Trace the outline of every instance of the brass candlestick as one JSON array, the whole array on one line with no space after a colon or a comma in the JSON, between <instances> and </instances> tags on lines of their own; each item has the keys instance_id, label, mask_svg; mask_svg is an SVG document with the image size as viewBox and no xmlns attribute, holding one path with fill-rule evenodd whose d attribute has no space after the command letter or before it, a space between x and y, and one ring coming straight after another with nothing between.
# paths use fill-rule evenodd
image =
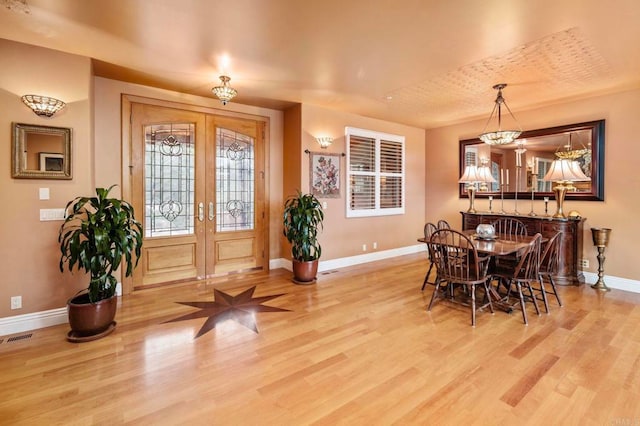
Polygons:
<instances>
[{"instance_id":1,"label":"brass candlestick","mask_svg":"<svg viewBox=\"0 0 640 426\"><path fill-rule=\"evenodd\" d=\"M597 247L598 253L597 257L599 265L598 268L598 281L590 287L594 289L602 291L610 291L610 288L607 287L604 281L604 267L605 257L604 253L606 248L608 245L611 229L607 228L591 228L592 234L593 244Z\"/></svg>"}]
</instances>

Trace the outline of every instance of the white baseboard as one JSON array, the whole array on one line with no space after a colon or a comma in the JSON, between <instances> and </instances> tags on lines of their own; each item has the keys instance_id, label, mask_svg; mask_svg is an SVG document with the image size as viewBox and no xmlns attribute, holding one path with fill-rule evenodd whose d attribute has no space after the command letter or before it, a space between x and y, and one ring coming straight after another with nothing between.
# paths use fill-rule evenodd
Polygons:
<instances>
[{"instance_id":1,"label":"white baseboard","mask_svg":"<svg viewBox=\"0 0 640 426\"><path fill-rule=\"evenodd\" d=\"M62 324L68 322L67 311L66 307L32 313L13 316L12 317L0 318L0 336L8 335L41 328Z\"/></svg>"},{"instance_id":2,"label":"white baseboard","mask_svg":"<svg viewBox=\"0 0 640 426\"><path fill-rule=\"evenodd\" d=\"M291 261L283 258L278 258L276 259L270 259L269 264L269 268L271 269L275 269L282 268L290 271L292 270Z\"/></svg>"},{"instance_id":3,"label":"white baseboard","mask_svg":"<svg viewBox=\"0 0 640 426\"><path fill-rule=\"evenodd\" d=\"M395 249L377 251L343 258L320 261L318 269L319 272L361 264L385 259L421 252L426 252L426 244L418 244L414 245Z\"/></svg>"},{"instance_id":4,"label":"white baseboard","mask_svg":"<svg viewBox=\"0 0 640 426\"><path fill-rule=\"evenodd\" d=\"M18 315L4 318L0 318L0 336L8 335L56 325L68 323L67 308L63 307L50 310ZM116 296L122 296L122 284L118 281L116 289Z\"/></svg>"},{"instance_id":5,"label":"white baseboard","mask_svg":"<svg viewBox=\"0 0 640 426\"><path fill-rule=\"evenodd\" d=\"M605 275L604 278L605 284L612 289L627 291L636 293L640 293L640 281L623 278L612 276ZM585 277L585 281L587 285L591 285L597 282L598 278L598 274L591 272L583 272Z\"/></svg>"},{"instance_id":6,"label":"white baseboard","mask_svg":"<svg viewBox=\"0 0 640 426\"><path fill-rule=\"evenodd\" d=\"M394 249L379 251L337 259L333 259L319 262L318 271L321 272L338 268L346 267L404 255L422 252L426 252L426 244L419 244L415 245ZM270 269L283 268L290 271L292 270L291 261L283 258L279 258L270 260Z\"/></svg>"}]
</instances>

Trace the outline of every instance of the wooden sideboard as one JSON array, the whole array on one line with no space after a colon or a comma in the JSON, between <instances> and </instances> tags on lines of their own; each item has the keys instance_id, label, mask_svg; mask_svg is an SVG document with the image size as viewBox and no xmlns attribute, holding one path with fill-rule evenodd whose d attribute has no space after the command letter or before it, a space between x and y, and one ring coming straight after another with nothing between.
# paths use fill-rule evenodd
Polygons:
<instances>
[{"instance_id":1,"label":"wooden sideboard","mask_svg":"<svg viewBox=\"0 0 640 426\"><path fill-rule=\"evenodd\" d=\"M583 228L584 218L556 218L537 216L507 215L477 212L473 213L462 212L462 230L475 229L478 224L489 224L498 219L506 217L518 219L525 224L529 236L540 232L545 238L550 238L558 232L562 232L560 243L560 259L556 283L560 285L579 285L584 283L584 276L578 268L578 262L582 255L583 235Z\"/></svg>"}]
</instances>

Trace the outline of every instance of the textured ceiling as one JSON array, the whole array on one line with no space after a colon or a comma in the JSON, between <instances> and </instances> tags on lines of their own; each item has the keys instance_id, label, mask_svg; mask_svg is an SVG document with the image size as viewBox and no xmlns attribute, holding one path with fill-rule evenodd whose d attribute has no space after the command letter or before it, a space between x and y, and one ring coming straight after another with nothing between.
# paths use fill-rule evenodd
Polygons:
<instances>
[{"instance_id":1,"label":"textured ceiling","mask_svg":"<svg viewBox=\"0 0 640 426\"><path fill-rule=\"evenodd\" d=\"M640 87L640 3L636 0L483 0L395 0L236 0L229 2L211 0L0 0L0 37L94 58L96 75L211 97L210 87L219 84L218 75L226 72L239 93L234 102L282 109L299 102L427 128L488 117L495 98L494 83L508 83L503 95L516 116L518 111L555 103Z\"/></svg>"}]
</instances>

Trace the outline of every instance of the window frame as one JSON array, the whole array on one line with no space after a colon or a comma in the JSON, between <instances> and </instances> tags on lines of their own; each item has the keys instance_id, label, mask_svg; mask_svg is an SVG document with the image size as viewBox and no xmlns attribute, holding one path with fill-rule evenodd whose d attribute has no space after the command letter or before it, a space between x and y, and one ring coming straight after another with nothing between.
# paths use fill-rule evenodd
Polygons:
<instances>
[{"instance_id":1,"label":"window frame","mask_svg":"<svg viewBox=\"0 0 640 426\"><path fill-rule=\"evenodd\" d=\"M406 197L405 185L406 187L406 151L405 136L351 127L345 127L346 155L346 217L348 218L396 215L401 215L405 214ZM353 171L351 165L351 136L366 138L375 140L374 158L374 171ZM370 209L353 209L351 205L352 176L374 176L374 208ZM401 181L400 207L384 208L380 207L381 203L380 185L382 177L399 177ZM381 141L399 143L401 147L401 173L387 172L381 172Z\"/></svg>"}]
</instances>

